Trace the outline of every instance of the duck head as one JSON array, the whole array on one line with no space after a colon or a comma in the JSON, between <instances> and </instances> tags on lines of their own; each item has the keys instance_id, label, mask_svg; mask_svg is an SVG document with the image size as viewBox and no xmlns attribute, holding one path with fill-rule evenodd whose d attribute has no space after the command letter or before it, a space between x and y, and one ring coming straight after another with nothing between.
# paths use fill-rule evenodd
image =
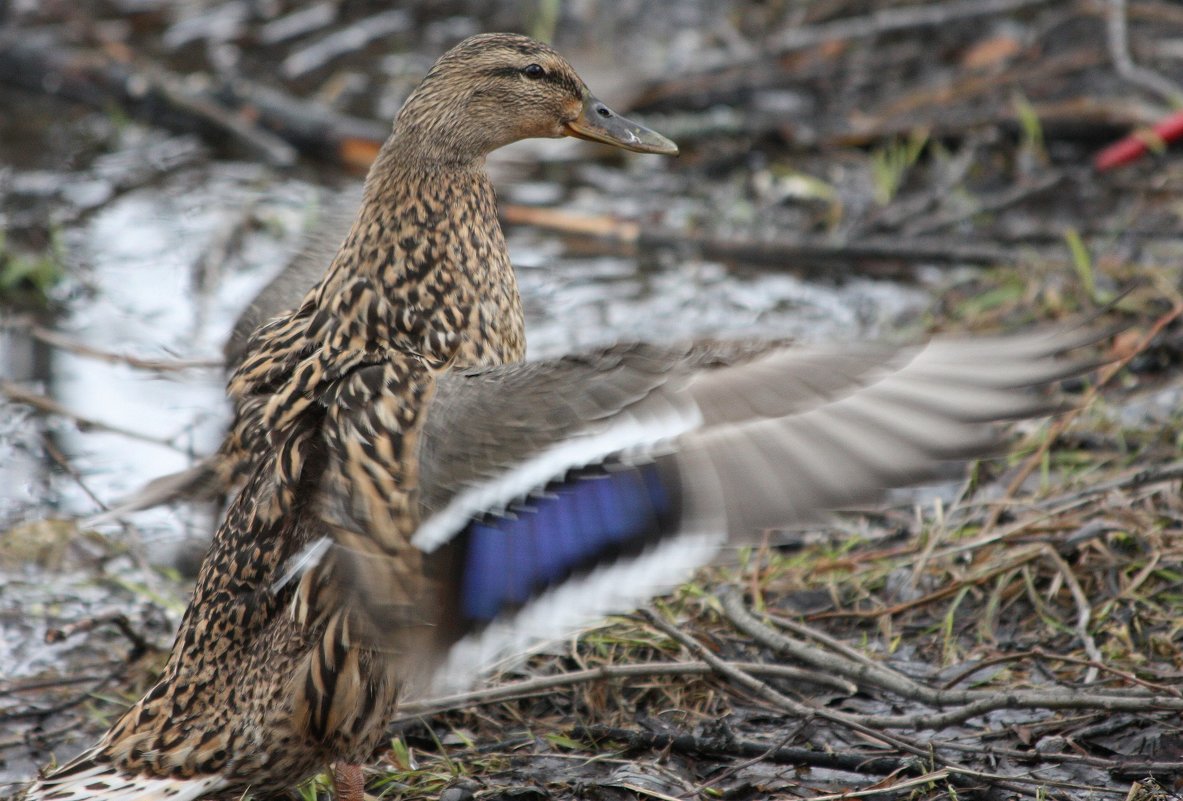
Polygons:
<instances>
[{"instance_id":1,"label":"duck head","mask_svg":"<svg viewBox=\"0 0 1183 801\"><path fill-rule=\"evenodd\" d=\"M676 154L679 148L664 136L622 116L594 96L567 61L548 46L519 34L480 34L464 40L442 56L406 102L395 123L394 140L411 157L435 161L458 162L478 161L491 151L520 139L570 136L600 142L639 153Z\"/></svg>"}]
</instances>

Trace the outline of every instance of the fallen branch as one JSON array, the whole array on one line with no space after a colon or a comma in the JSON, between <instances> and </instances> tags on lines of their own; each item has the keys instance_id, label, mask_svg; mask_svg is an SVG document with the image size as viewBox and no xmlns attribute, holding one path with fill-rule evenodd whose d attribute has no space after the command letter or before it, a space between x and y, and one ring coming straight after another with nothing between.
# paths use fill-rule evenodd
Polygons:
<instances>
[{"instance_id":1,"label":"fallen branch","mask_svg":"<svg viewBox=\"0 0 1183 801\"><path fill-rule=\"evenodd\" d=\"M19 682L12 681L0 686L0 697L18 694L25 692L34 692L42 690L88 683L99 681L102 677L91 674L85 675L66 675L45 679L36 679Z\"/></svg>"},{"instance_id":2,"label":"fallen branch","mask_svg":"<svg viewBox=\"0 0 1183 801\"><path fill-rule=\"evenodd\" d=\"M866 752L836 753L813 749L769 746L769 744L740 738L716 738L635 730L603 725L579 725L572 729L570 736L595 742L610 741L619 743L631 750L673 750L688 754L742 757L761 757L774 764L807 765L864 774L889 774L916 763L912 758L874 755Z\"/></svg>"},{"instance_id":3,"label":"fallen branch","mask_svg":"<svg viewBox=\"0 0 1183 801\"><path fill-rule=\"evenodd\" d=\"M75 483L100 510L107 511L108 507L90 488L81 475L69 461L65 454L57 446L49 436L42 436L42 443L46 452L57 465L70 476Z\"/></svg>"},{"instance_id":4,"label":"fallen branch","mask_svg":"<svg viewBox=\"0 0 1183 801\"><path fill-rule=\"evenodd\" d=\"M587 215L546 208L506 204L500 209L504 223L527 225L576 236L591 236L626 247L645 250L671 247L696 249L703 258L772 266L798 270L832 270L836 264L858 264L862 273L884 277L910 277L916 264L1001 264L1015 261L1015 252L983 243L967 243L960 239L868 237L852 242L839 243L816 241L803 238L780 238L760 239L704 234L643 226L639 223L602 215Z\"/></svg>"},{"instance_id":5,"label":"fallen branch","mask_svg":"<svg viewBox=\"0 0 1183 801\"><path fill-rule=\"evenodd\" d=\"M57 401L8 381L0 380L0 393L10 401L27 405L42 412L63 417L72 421L83 431L90 430L101 431L116 434L172 449L178 450L177 446L169 440L94 419L72 411Z\"/></svg>"},{"instance_id":6,"label":"fallen branch","mask_svg":"<svg viewBox=\"0 0 1183 801\"><path fill-rule=\"evenodd\" d=\"M36 734L29 732L14 735L0 740L0 750L5 750L16 747L27 746L32 739L43 742L52 742L63 735L77 731L79 727L75 721L65 725L48 730L38 729ZM10 788L14 793L19 789L19 785L11 784L6 788L4 784L0 784L0 791L7 792Z\"/></svg>"},{"instance_id":7,"label":"fallen branch","mask_svg":"<svg viewBox=\"0 0 1183 801\"><path fill-rule=\"evenodd\" d=\"M210 91L219 102L256 121L258 125L280 137L307 156L362 172L367 170L392 129L390 123L343 115L321 104L297 98L280 90L239 78L213 87Z\"/></svg>"},{"instance_id":8,"label":"fallen branch","mask_svg":"<svg viewBox=\"0 0 1183 801\"><path fill-rule=\"evenodd\" d=\"M296 151L281 139L256 127L192 89L186 81L158 67L138 69L97 51L86 51L63 46L45 36L32 36L24 32L0 37L0 80L35 92L45 92L101 108L108 108L114 103L158 124L187 133L193 132L220 142L231 141L252 156L276 165L289 165L295 161Z\"/></svg>"},{"instance_id":9,"label":"fallen branch","mask_svg":"<svg viewBox=\"0 0 1183 801\"><path fill-rule=\"evenodd\" d=\"M390 9L357 21L289 54L280 65L281 73L288 79L299 78L326 65L341 56L359 51L377 39L407 30L412 22L412 15L404 9Z\"/></svg>"},{"instance_id":10,"label":"fallen branch","mask_svg":"<svg viewBox=\"0 0 1183 801\"><path fill-rule=\"evenodd\" d=\"M788 29L769 39L767 46L755 55L745 54L739 58L708 64L699 71L655 82L647 87L636 102L636 107L647 108L657 105L687 107L683 100L693 97L699 107L706 108L718 102L733 103L737 93L771 83L784 83L786 70L777 61L787 55L817 47L818 59L828 67L825 80L832 80L834 69L821 46L835 42L848 42L906 30L946 25L954 21L1000 15L1051 3L1053 0L954 0L953 2L920 4L899 8L887 8L862 16L844 18Z\"/></svg>"},{"instance_id":11,"label":"fallen branch","mask_svg":"<svg viewBox=\"0 0 1183 801\"><path fill-rule=\"evenodd\" d=\"M297 5L295 10L266 23L259 29L258 38L262 44L273 45L304 36L326 27L336 19L339 12L337 5L332 2L316 2L302 7Z\"/></svg>"},{"instance_id":12,"label":"fallen branch","mask_svg":"<svg viewBox=\"0 0 1183 801\"><path fill-rule=\"evenodd\" d=\"M356 168L367 166L390 131L387 125L343 116L321 106L240 79L233 81L197 81L172 73L158 65L125 63L101 52L65 47L47 37L24 33L0 36L0 80L36 92L46 92L104 109L114 103L151 122L186 133L195 133L218 144L230 142L252 156L278 166L293 164L300 152Z\"/></svg>"},{"instance_id":13,"label":"fallen branch","mask_svg":"<svg viewBox=\"0 0 1183 801\"><path fill-rule=\"evenodd\" d=\"M1135 760L1123 755L1112 758L1095 757L1073 752L1055 753L1046 752L1037 753L1039 761L1053 764L1076 765L1085 765L1102 769L1116 776L1130 776L1143 777L1153 774L1177 775L1181 766L1178 761L1165 760L1161 761ZM1030 751L993 745L985 746L981 743L964 743L947 740L936 740L933 745L939 748L995 757L1003 757L1016 760L1020 764L1030 763L1034 755ZM1117 797L1125 795L1123 790L1109 789L1110 793Z\"/></svg>"},{"instance_id":14,"label":"fallen branch","mask_svg":"<svg viewBox=\"0 0 1183 801\"><path fill-rule=\"evenodd\" d=\"M811 47L832 41L844 41L867 38L912 29L937 27L975 18L1000 15L1048 4L1052 0L953 0L952 2L920 4L911 6L878 10L863 16L847 18L788 30L772 39L771 47L775 53L782 54Z\"/></svg>"},{"instance_id":15,"label":"fallen branch","mask_svg":"<svg viewBox=\"0 0 1183 801\"><path fill-rule=\"evenodd\" d=\"M4 723L21 720L38 719L44 719L93 700L95 693L122 676L125 668L125 663L121 663L107 675L96 680L94 686L81 693L66 700L48 707L30 707L25 709L0 711L0 723Z\"/></svg>"},{"instance_id":16,"label":"fallen branch","mask_svg":"<svg viewBox=\"0 0 1183 801\"><path fill-rule=\"evenodd\" d=\"M956 707L941 713L922 712L909 715L886 716L852 715L848 717L865 725L881 728L940 729L998 709L1086 709L1109 712L1183 711L1183 696L1177 693L1156 693L1140 690L1123 693L1096 691L1085 694L1074 690L953 690L932 688L837 644L842 653L826 653L788 637L761 623L744 606L737 593L731 592L722 597L723 609L729 620L741 631L763 645L812 667L817 671L853 681L863 688L874 687L906 699L939 708ZM791 625L800 632L809 629L801 624L777 618L778 625ZM809 630L809 635L829 644L834 642L822 633ZM1046 556L1046 545L1039 549Z\"/></svg>"},{"instance_id":17,"label":"fallen branch","mask_svg":"<svg viewBox=\"0 0 1183 801\"><path fill-rule=\"evenodd\" d=\"M805 723L816 717L838 723L875 740L881 741L909 754L923 758L931 755L924 747L899 736L876 730L854 720L852 716L827 709L794 701L767 684L720 658L688 634L665 620L650 610L646 609L640 612L646 621L685 647L693 654L709 664L721 675L753 693L758 697Z\"/></svg>"},{"instance_id":18,"label":"fallen branch","mask_svg":"<svg viewBox=\"0 0 1183 801\"><path fill-rule=\"evenodd\" d=\"M580 684L624 678L660 676L711 675L716 671L705 662L651 662L615 665L604 665L594 668L535 678L438 698L401 704L395 724L404 723L426 716L483 705L527 698L551 692L558 688L575 686ZM857 692L857 687L850 682L813 671L773 664L736 662L735 666L750 673L797 682L806 682L830 687L847 694Z\"/></svg>"},{"instance_id":19,"label":"fallen branch","mask_svg":"<svg viewBox=\"0 0 1183 801\"><path fill-rule=\"evenodd\" d=\"M59 628L50 628L45 635L45 643L55 644L81 633L87 633L100 626L114 625L133 646L127 661L134 661L146 653L157 650L155 646L134 629L126 615L120 612L109 612L104 614L93 616Z\"/></svg>"},{"instance_id":20,"label":"fallen branch","mask_svg":"<svg viewBox=\"0 0 1183 801\"><path fill-rule=\"evenodd\" d=\"M1114 67L1122 78L1131 83L1158 96L1172 106L1183 105L1183 89L1174 82L1155 71L1138 65L1134 62L1129 49L1127 17L1127 0L1108 0L1106 19L1107 44Z\"/></svg>"},{"instance_id":21,"label":"fallen branch","mask_svg":"<svg viewBox=\"0 0 1183 801\"><path fill-rule=\"evenodd\" d=\"M26 331L29 336L44 343L76 355L111 364L122 364L138 369L160 373L184 371L194 369L221 369L223 362L218 359L150 359L98 348L59 332L39 325L35 325Z\"/></svg>"}]
</instances>

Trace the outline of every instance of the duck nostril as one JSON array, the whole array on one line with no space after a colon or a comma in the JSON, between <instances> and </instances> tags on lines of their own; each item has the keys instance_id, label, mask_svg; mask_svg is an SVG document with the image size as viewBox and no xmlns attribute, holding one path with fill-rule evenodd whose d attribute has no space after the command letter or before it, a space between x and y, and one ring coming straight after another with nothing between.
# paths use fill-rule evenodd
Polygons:
<instances>
[{"instance_id":1,"label":"duck nostril","mask_svg":"<svg viewBox=\"0 0 1183 801\"><path fill-rule=\"evenodd\" d=\"M603 105L599 105L596 109L596 111L601 117L609 118L613 116L612 111L607 107Z\"/></svg>"}]
</instances>

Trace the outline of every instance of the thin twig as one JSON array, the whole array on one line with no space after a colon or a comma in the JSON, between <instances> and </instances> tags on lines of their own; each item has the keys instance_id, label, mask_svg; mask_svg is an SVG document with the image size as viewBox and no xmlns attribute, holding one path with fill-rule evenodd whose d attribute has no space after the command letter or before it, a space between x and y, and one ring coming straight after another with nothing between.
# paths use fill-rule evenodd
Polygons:
<instances>
[{"instance_id":1,"label":"thin twig","mask_svg":"<svg viewBox=\"0 0 1183 801\"><path fill-rule=\"evenodd\" d=\"M46 452L59 467L68 474L78 487L103 511L108 511L109 507L91 490L80 474L49 436L42 436L42 443Z\"/></svg>"},{"instance_id":2,"label":"thin twig","mask_svg":"<svg viewBox=\"0 0 1183 801\"><path fill-rule=\"evenodd\" d=\"M131 642L133 649L128 658L132 662L145 653L156 650L155 646L137 632L126 615L120 612L110 612L90 617L62 627L49 629L45 635L45 643L56 644L80 633L88 632L101 625L112 624Z\"/></svg>"},{"instance_id":3,"label":"thin twig","mask_svg":"<svg viewBox=\"0 0 1183 801\"><path fill-rule=\"evenodd\" d=\"M170 440L154 436L113 424L103 422L74 412L56 401L8 381L0 380L0 394L12 402L25 404L45 413L60 416L72 421L82 430L104 431L176 450L181 450Z\"/></svg>"},{"instance_id":4,"label":"thin twig","mask_svg":"<svg viewBox=\"0 0 1183 801\"><path fill-rule=\"evenodd\" d=\"M1031 650L1027 655L1050 661L1057 661L1093 667L1117 677L1131 685L1144 688L1152 692L1170 695L1174 697L1183 699L1183 691L1180 687L1160 682L1151 682L1131 672L1117 669L1103 662L1099 663L1074 657L1066 654L1054 654L1037 647Z\"/></svg>"},{"instance_id":5,"label":"thin twig","mask_svg":"<svg viewBox=\"0 0 1183 801\"><path fill-rule=\"evenodd\" d=\"M953 2L924 4L878 10L864 16L841 19L786 31L773 41L772 48L779 53L803 49L827 42L866 38L904 30L945 25L961 20L1012 13L1027 8L1047 4L1051 0L954 0Z\"/></svg>"},{"instance_id":6,"label":"thin twig","mask_svg":"<svg viewBox=\"0 0 1183 801\"><path fill-rule=\"evenodd\" d=\"M695 789L697 794L700 798L708 788L718 785L747 768L762 762L778 750L786 747L788 742L797 735L796 729L790 729L774 744L769 746L764 753L753 756L742 762L732 765L715 775L709 780L698 785Z\"/></svg>"},{"instance_id":7,"label":"thin twig","mask_svg":"<svg viewBox=\"0 0 1183 801\"><path fill-rule=\"evenodd\" d=\"M714 738L672 733L634 730L602 725L578 725L572 732L572 736L597 741L609 740L621 743L631 749L674 750L694 754L717 754L740 757L760 757L774 764L808 765L816 767L855 771L865 774L889 774L906 767L913 760L890 756L874 756L864 752L837 753L816 749L785 747L770 748L769 744L740 738Z\"/></svg>"},{"instance_id":8,"label":"thin twig","mask_svg":"<svg viewBox=\"0 0 1183 801\"><path fill-rule=\"evenodd\" d=\"M123 675L125 666L121 663L107 675L99 679L93 687L64 701L49 707L0 712L0 723L40 718L47 718L92 700L96 691L106 686Z\"/></svg>"},{"instance_id":9,"label":"thin twig","mask_svg":"<svg viewBox=\"0 0 1183 801\"><path fill-rule=\"evenodd\" d=\"M33 326L28 332L31 337L57 348L81 356L112 364L125 364L133 368L157 372L176 372L194 369L220 369L224 362L220 359L150 359L104 350L85 343L59 332L40 326Z\"/></svg>"},{"instance_id":10,"label":"thin twig","mask_svg":"<svg viewBox=\"0 0 1183 801\"><path fill-rule=\"evenodd\" d=\"M940 769L899 781L893 781L887 784L862 790L849 790L835 793L811 796L809 801L840 801L853 798L870 798L880 795L889 794L895 796L910 797L904 791L919 787L929 788L934 784L948 780L951 772L947 769Z\"/></svg>"},{"instance_id":11,"label":"thin twig","mask_svg":"<svg viewBox=\"0 0 1183 801\"><path fill-rule=\"evenodd\" d=\"M901 236L869 236L846 242L832 242L813 237L744 237L658 227L646 227L635 221L618 219L611 215L595 215L504 203L500 209L501 219L508 225L521 224L577 236L590 236L620 244L624 248L657 249L675 247L679 249L694 248L707 258L805 270L833 270L835 265L861 263L876 276L910 276L915 263L960 264L1003 264L1015 261L1015 252L986 242L975 242L953 237L929 237L921 239Z\"/></svg>"},{"instance_id":12,"label":"thin twig","mask_svg":"<svg viewBox=\"0 0 1183 801\"><path fill-rule=\"evenodd\" d=\"M77 732L80 727L78 721L72 721L61 726L48 730L44 730L39 727L34 731L26 731L0 740L0 751L22 746L28 746L32 740L42 743L52 743L63 735L73 732ZM0 787L0 797L7 798L15 797L17 792L21 787L21 783L2 783ZM11 791L12 795L5 795Z\"/></svg>"},{"instance_id":13,"label":"thin twig","mask_svg":"<svg viewBox=\"0 0 1183 801\"><path fill-rule=\"evenodd\" d=\"M928 759L931 755L928 750L899 736L878 731L853 720L851 716L794 701L750 674L736 668L711 652L695 639L677 627L667 622L651 610L643 609L641 613L645 620L681 644L715 669L719 674L752 691L778 708L805 721L818 717L842 724L873 739L882 741L912 755Z\"/></svg>"},{"instance_id":14,"label":"thin twig","mask_svg":"<svg viewBox=\"0 0 1183 801\"><path fill-rule=\"evenodd\" d=\"M906 770L917 775L933 776L931 754L921 760L891 756L878 756L857 752L838 753L826 750L784 747L770 749L768 744L735 738L713 738L671 733L633 730L601 725L580 726L572 730L572 736L597 741L609 740L621 743L630 749L673 750L694 754L718 754L735 757L761 756L771 763L803 765L849 771L865 775L887 775ZM940 769L950 782L964 786L968 780L987 782L1014 793L1035 797L1024 785L1054 787L1070 789L1095 789L1072 783L1047 781L1034 777L1006 777L945 765Z\"/></svg>"},{"instance_id":15,"label":"thin twig","mask_svg":"<svg viewBox=\"0 0 1183 801\"><path fill-rule=\"evenodd\" d=\"M1109 759L1072 752L1057 753L1041 752L1037 755L1040 761L1054 764L1083 765L1097 768L1116 775L1132 775L1141 776L1160 773L1175 774L1179 771L1179 762L1170 760L1133 762L1125 755ZM1032 758L1032 751L991 745L986 747L981 743L966 743L953 740L938 740L933 743L935 747L957 751L968 752L981 756L1011 758L1021 763L1028 763ZM1108 792L1117 796L1123 795L1127 791L1100 787L1091 789Z\"/></svg>"},{"instance_id":16,"label":"thin twig","mask_svg":"<svg viewBox=\"0 0 1183 801\"><path fill-rule=\"evenodd\" d=\"M926 606L934 602L957 594L964 584L981 584L1002 574L1017 568L1038 557L1038 550L1030 548L1012 550L998 560L983 565L976 572L955 584L946 584L924 595L877 609L838 610L814 613L809 616L811 620L817 620L837 618L878 618L897 615L910 609ZM962 550L961 546L950 546L949 550ZM1025 526L1016 526L1020 531Z\"/></svg>"},{"instance_id":17,"label":"thin twig","mask_svg":"<svg viewBox=\"0 0 1183 801\"><path fill-rule=\"evenodd\" d=\"M1051 546L1044 546L1044 555L1055 564L1064 581L1068 586L1077 607L1076 633L1090 659L1097 664L1105 661L1089 630L1092 610L1091 605L1077 578L1068 564ZM1087 669L1083 680L1084 684L1091 684L1097 679L1098 671L1094 664Z\"/></svg>"},{"instance_id":18,"label":"thin twig","mask_svg":"<svg viewBox=\"0 0 1183 801\"><path fill-rule=\"evenodd\" d=\"M979 200L969 208L926 218L906 227L904 231L907 235L920 236L929 235L977 216L1000 212L1059 186L1067 178L1063 172L1053 172L1026 183L1022 183Z\"/></svg>"},{"instance_id":19,"label":"thin twig","mask_svg":"<svg viewBox=\"0 0 1183 801\"><path fill-rule=\"evenodd\" d=\"M1158 96L1174 107L1183 105L1183 90L1177 84L1155 71L1138 65L1134 62L1129 49L1127 14L1127 0L1108 0L1106 19L1107 45L1115 68L1123 79Z\"/></svg>"},{"instance_id":20,"label":"thin twig","mask_svg":"<svg viewBox=\"0 0 1183 801\"><path fill-rule=\"evenodd\" d=\"M1106 481L1096 483L1082 489L1042 500L1032 506L1036 509L1054 509L1062 511L1081 501L1117 490L1128 490L1158 484L1176 481L1183 478L1183 459L1163 465L1137 469L1123 476Z\"/></svg>"},{"instance_id":21,"label":"thin twig","mask_svg":"<svg viewBox=\"0 0 1183 801\"><path fill-rule=\"evenodd\" d=\"M998 709L1094 709L1108 711L1124 711L1183 710L1183 698L1174 693L1164 695L1148 692L1121 694L1110 691L1085 694L1070 690L1013 690L1005 692L994 690L961 690L933 689L885 666L865 658L848 659L819 651L765 626L746 609L736 592L722 595L723 609L729 620L747 635L779 653L788 655L823 672L854 681L862 687L873 687L937 708L953 708L941 713L924 712L910 715L880 716L849 716L864 725L880 728L940 728ZM821 641L829 641L820 631L813 637Z\"/></svg>"},{"instance_id":22,"label":"thin twig","mask_svg":"<svg viewBox=\"0 0 1183 801\"><path fill-rule=\"evenodd\" d=\"M31 692L99 681L102 677L88 674L86 675L65 675L47 679L40 679L25 681L12 681L0 686L0 696L12 695L27 692Z\"/></svg>"},{"instance_id":23,"label":"thin twig","mask_svg":"<svg viewBox=\"0 0 1183 801\"><path fill-rule=\"evenodd\" d=\"M558 688L599 681L645 676L712 675L716 672L708 663L697 661L680 663L652 662L601 666L549 676L544 676L473 691L420 701L407 702L401 705L397 723L445 712L486 704L517 700L551 692ZM780 665L743 662L733 662L736 668L750 673L797 682L806 682L827 686L848 694L856 692L857 688L853 683L817 672Z\"/></svg>"},{"instance_id":24,"label":"thin twig","mask_svg":"<svg viewBox=\"0 0 1183 801\"><path fill-rule=\"evenodd\" d=\"M311 44L293 51L285 58L279 70L286 79L294 79L321 68L344 55L361 50L374 40L407 30L412 22L411 14L403 9L389 9L370 16L331 33Z\"/></svg>"}]
</instances>

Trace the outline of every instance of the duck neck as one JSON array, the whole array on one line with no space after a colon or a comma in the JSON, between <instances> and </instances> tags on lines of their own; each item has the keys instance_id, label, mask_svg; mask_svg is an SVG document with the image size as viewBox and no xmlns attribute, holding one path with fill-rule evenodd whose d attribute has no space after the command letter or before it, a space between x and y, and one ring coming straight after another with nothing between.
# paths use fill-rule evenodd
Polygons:
<instances>
[{"instance_id":1,"label":"duck neck","mask_svg":"<svg viewBox=\"0 0 1183 801\"><path fill-rule=\"evenodd\" d=\"M500 364L522 360L525 348L524 323L519 292L497 215L495 191L483 167L483 158L461 161L416 158L391 137L368 176L360 213L319 290L321 307L353 277L367 277L384 296L399 323L388 327L390 342L380 344L408 348L435 361L459 367Z\"/></svg>"}]
</instances>

